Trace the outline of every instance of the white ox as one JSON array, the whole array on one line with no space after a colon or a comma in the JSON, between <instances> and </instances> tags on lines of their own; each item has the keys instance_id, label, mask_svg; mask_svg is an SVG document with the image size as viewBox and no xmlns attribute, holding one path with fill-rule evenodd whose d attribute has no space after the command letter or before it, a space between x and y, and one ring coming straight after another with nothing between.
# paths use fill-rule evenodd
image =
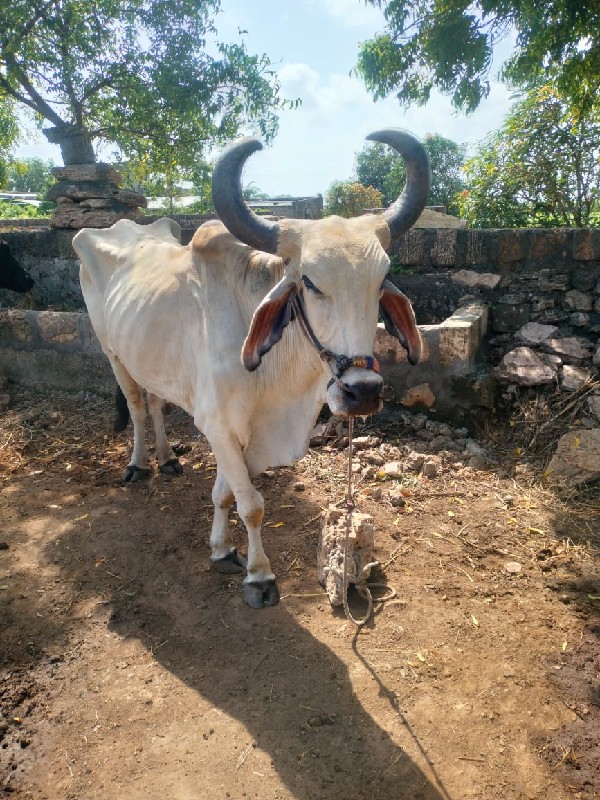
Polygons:
<instances>
[{"instance_id":1,"label":"white ox","mask_svg":"<svg viewBox=\"0 0 600 800\"><path fill-rule=\"evenodd\" d=\"M421 342L409 300L386 279L390 261L384 249L415 222L425 203L429 186L429 165L422 145L407 132L389 128L368 137L391 145L404 156L408 181L398 201L382 215L368 215L348 220L334 216L319 220L265 220L255 215L242 199L241 174L245 160L262 145L255 139L241 139L225 151L214 168L213 199L221 221L201 225L189 246L179 244L177 224L165 218L145 227L124 219L106 230L82 229L72 241L81 262L81 285L91 322L127 400L134 427L134 447L128 474L147 471L148 455L144 439L144 388L155 425L159 466L179 468L164 434L160 397L185 409L210 442L218 465L212 496L215 509L210 540L212 564L222 571L247 570L243 597L253 608L278 603L278 589L260 538L264 503L250 478L268 467L292 463L306 452L314 423L325 400L334 414L365 415L380 411L383 384L372 351L379 309L389 330L404 343L412 363L419 361ZM228 523L228 510L234 499L248 533L247 561L235 551Z\"/></svg>"}]
</instances>

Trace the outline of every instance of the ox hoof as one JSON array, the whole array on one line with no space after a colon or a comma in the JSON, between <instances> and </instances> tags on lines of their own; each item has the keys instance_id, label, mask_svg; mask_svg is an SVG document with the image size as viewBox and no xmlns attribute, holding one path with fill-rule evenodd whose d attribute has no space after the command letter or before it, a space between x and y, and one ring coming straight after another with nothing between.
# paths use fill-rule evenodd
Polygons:
<instances>
[{"instance_id":1,"label":"ox hoof","mask_svg":"<svg viewBox=\"0 0 600 800\"><path fill-rule=\"evenodd\" d=\"M164 474L171 475L179 475L183 474L183 467L177 458L171 458L159 466L159 471Z\"/></svg>"},{"instance_id":2,"label":"ox hoof","mask_svg":"<svg viewBox=\"0 0 600 800\"><path fill-rule=\"evenodd\" d=\"M151 470L148 468L141 468L134 465L129 465L123 477L123 481L126 483L134 483L138 481L147 479L151 474Z\"/></svg>"},{"instance_id":3,"label":"ox hoof","mask_svg":"<svg viewBox=\"0 0 600 800\"><path fill-rule=\"evenodd\" d=\"M277 585L274 579L256 582L243 583L243 597L245 602L253 608L259 609L266 605L271 606L278 604L280 597Z\"/></svg>"},{"instance_id":4,"label":"ox hoof","mask_svg":"<svg viewBox=\"0 0 600 800\"><path fill-rule=\"evenodd\" d=\"M246 569L247 559L240 555L234 547L227 555L219 559L211 560L212 567L218 572L222 574L233 574L242 572Z\"/></svg>"}]
</instances>

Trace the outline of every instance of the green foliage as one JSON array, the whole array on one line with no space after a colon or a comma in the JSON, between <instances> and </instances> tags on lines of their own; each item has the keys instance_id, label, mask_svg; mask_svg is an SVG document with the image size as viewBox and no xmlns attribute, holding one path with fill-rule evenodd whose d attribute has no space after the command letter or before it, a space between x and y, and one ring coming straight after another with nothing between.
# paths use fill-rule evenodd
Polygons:
<instances>
[{"instance_id":1,"label":"green foliage","mask_svg":"<svg viewBox=\"0 0 600 800\"><path fill-rule=\"evenodd\" d=\"M8 173L8 161L11 149L16 142L18 138L19 129L14 114L14 105L10 99L3 95L0 89L0 189L6 188Z\"/></svg>"},{"instance_id":2,"label":"green foliage","mask_svg":"<svg viewBox=\"0 0 600 800\"><path fill-rule=\"evenodd\" d=\"M269 198L268 194L264 193L253 181L243 187L243 191L242 193L245 200L253 201L254 200L264 200Z\"/></svg>"},{"instance_id":3,"label":"green foliage","mask_svg":"<svg viewBox=\"0 0 600 800\"><path fill-rule=\"evenodd\" d=\"M361 215L368 209L381 207L383 202L382 192L370 186L365 186L357 182L334 182L329 189L325 197L324 210L324 216L335 215L346 217L353 217Z\"/></svg>"},{"instance_id":4,"label":"green foliage","mask_svg":"<svg viewBox=\"0 0 600 800\"><path fill-rule=\"evenodd\" d=\"M461 170L465 156L465 147L436 134L428 134L423 142L430 159L432 180L430 194L427 201L427 205L444 205L450 214L457 211L455 197L464 187ZM360 183L375 188L381 192L386 206L395 200L402 190L406 180L406 174L403 159L397 152L385 145L377 143L366 145L356 156L356 177Z\"/></svg>"},{"instance_id":5,"label":"green foliage","mask_svg":"<svg viewBox=\"0 0 600 800\"><path fill-rule=\"evenodd\" d=\"M39 158L28 158L24 159L10 159L7 166L7 189L12 192L23 193L35 193L43 197L54 180L50 170L55 166L52 160L45 161Z\"/></svg>"},{"instance_id":6,"label":"green foliage","mask_svg":"<svg viewBox=\"0 0 600 800\"><path fill-rule=\"evenodd\" d=\"M49 139L60 144L65 160L76 146L78 156L94 160L93 142L112 145L120 158L143 161L148 172L170 177L173 164L189 170L207 146L233 138L242 126L250 126L268 140L274 135L277 125L276 110L282 106L277 79L266 56L249 55L242 37L236 44L219 43L213 21L220 8L220 0L22 0L3 3L3 20L0 29L0 92L53 127L44 130Z\"/></svg>"},{"instance_id":7,"label":"green foliage","mask_svg":"<svg viewBox=\"0 0 600 800\"><path fill-rule=\"evenodd\" d=\"M502 75L511 85L530 88L544 82L551 73L557 73L560 91L579 105L581 85L592 81L590 89L597 92L600 81L600 5L597 0L473 0L365 0L383 10L386 21L386 31L361 45L357 70L375 97L382 98L394 93L405 106L412 103L425 104L434 88L451 96L454 106L468 112L473 111L489 92L489 80L494 48L513 28L517 33L517 47L514 56L504 64Z\"/></svg>"},{"instance_id":8,"label":"green foliage","mask_svg":"<svg viewBox=\"0 0 600 800\"><path fill-rule=\"evenodd\" d=\"M585 226L594 224L600 210L600 107L586 102L587 112L582 114L551 85L530 91L512 110L501 129L489 137L475 156L465 164L468 189L459 196L461 214L475 227Z\"/></svg>"},{"instance_id":9,"label":"green foliage","mask_svg":"<svg viewBox=\"0 0 600 800\"><path fill-rule=\"evenodd\" d=\"M42 218L49 217L47 209L29 204L6 201L0 199L0 219Z\"/></svg>"}]
</instances>

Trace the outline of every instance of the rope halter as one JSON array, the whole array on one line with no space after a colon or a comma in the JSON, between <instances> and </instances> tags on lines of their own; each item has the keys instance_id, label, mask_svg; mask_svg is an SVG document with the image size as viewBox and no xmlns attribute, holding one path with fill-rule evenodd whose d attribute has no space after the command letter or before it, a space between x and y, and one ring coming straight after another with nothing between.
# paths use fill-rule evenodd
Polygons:
<instances>
[{"instance_id":1,"label":"rope halter","mask_svg":"<svg viewBox=\"0 0 600 800\"><path fill-rule=\"evenodd\" d=\"M366 355L358 356L350 356L335 353L323 346L315 334L309 322L302 302L297 294L292 302L293 308L305 333L318 352L321 359L326 362L332 372L332 376L327 385L327 390L334 382L344 391L347 387L340 378L348 369L354 367L368 369L380 375L380 366L378 360L373 356Z\"/></svg>"}]
</instances>

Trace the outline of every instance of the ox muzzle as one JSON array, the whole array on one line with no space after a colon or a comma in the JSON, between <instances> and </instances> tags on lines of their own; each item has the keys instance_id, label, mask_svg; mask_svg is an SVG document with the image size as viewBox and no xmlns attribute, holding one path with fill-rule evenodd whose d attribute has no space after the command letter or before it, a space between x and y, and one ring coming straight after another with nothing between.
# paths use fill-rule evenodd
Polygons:
<instances>
[{"instance_id":1,"label":"ox muzzle","mask_svg":"<svg viewBox=\"0 0 600 800\"><path fill-rule=\"evenodd\" d=\"M333 414L345 416L367 416L379 412L383 404L382 396L384 383L380 375L380 368L377 359L370 355L350 356L336 354L324 347L316 336L307 318L302 302L299 297L294 297L293 304L295 313L305 333L318 352L321 359L327 363L333 375L327 385L327 402Z\"/></svg>"}]
</instances>

